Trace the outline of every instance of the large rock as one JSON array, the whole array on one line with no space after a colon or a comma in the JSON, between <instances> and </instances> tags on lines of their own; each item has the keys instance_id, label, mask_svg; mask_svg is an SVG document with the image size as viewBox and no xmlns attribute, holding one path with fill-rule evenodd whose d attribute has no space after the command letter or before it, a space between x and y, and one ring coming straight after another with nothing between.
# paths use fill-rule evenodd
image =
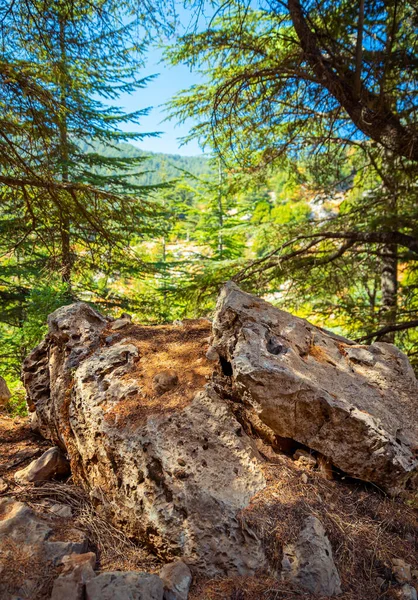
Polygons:
<instances>
[{"instance_id":1,"label":"large rock","mask_svg":"<svg viewBox=\"0 0 418 600\"><path fill-rule=\"evenodd\" d=\"M69 474L70 468L69 463L58 447L52 447L42 454L39 458L34 460L26 467L16 472L14 477L17 483L24 484L42 481L46 481L56 477Z\"/></svg>"},{"instance_id":2,"label":"large rock","mask_svg":"<svg viewBox=\"0 0 418 600\"><path fill-rule=\"evenodd\" d=\"M315 517L311 516L306 519L304 526L295 543L285 546L283 550L282 570L282 578L298 585L312 593L321 596L332 597L341 593L341 584L339 575L333 560L331 544L320 521Z\"/></svg>"},{"instance_id":3,"label":"large rock","mask_svg":"<svg viewBox=\"0 0 418 600\"><path fill-rule=\"evenodd\" d=\"M73 478L88 487L95 503L106 500L115 520L128 535L146 542L157 554L166 559L184 556L190 566L210 576L225 574L250 574L266 564L259 541L239 516L253 496L265 486L257 449L243 432L230 407L210 386L201 390L189 404L182 402L176 410L167 405L166 394L154 400L159 410L152 410L154 404L142 390L138 375L138 361L146 361L147 357L140 355L134 337L106 346L107 322L84 303L57 310L49 319L49 333L46 340L29 356L23 368L29 404L37 413L41 432L55 443L64 447L71 458Z\"/></svg>"},{"instance_id":4,"label":"large rock","mask_svg":"<svg viewBox=\"0 0 418 600\"><path fill-rule=\"evenodd\" d=\"M333 464L354 477L373 482L386 490L397 491L411 478L414 487L417 479L418 419L418 387L416 378L406 356L393 345L386 343L375 343L369 346L359 346L348 340L332 334L242 291L234 283L228 283L221 292L213 324L214 332L213 347L219 355L224 373L232 378L235 395L253 409L254 416L279 436L292 439L330 458Z\"/></svg>"}]
</instances>

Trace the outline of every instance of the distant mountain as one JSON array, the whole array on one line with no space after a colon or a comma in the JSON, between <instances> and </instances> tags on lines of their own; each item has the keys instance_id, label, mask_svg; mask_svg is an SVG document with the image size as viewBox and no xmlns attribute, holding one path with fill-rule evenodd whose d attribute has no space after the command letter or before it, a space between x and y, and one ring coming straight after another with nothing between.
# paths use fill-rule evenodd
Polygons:
<instances>
[{"instance_id":1,"label":"distant mountain","mask_svg":"<svg viewBox=\"0 0 418 600\"><path fill-rule=\"evenodd\" d=\"M195 177L204 178L212 173L213 169L209 159L204 156L186 156L171 154L147 152L140 149L129 143L119 143L119 152L113 147L100 143L95 142L93 146L88 146L82 142L80 145L84 151L93 151L106 157L115 157L119 154L125 157L130 157L143 156L147 158L138 170L144 173L137 182L144 185L154 185L162 182L180 178L186 172Z\"/></svg>"}]
</instances>

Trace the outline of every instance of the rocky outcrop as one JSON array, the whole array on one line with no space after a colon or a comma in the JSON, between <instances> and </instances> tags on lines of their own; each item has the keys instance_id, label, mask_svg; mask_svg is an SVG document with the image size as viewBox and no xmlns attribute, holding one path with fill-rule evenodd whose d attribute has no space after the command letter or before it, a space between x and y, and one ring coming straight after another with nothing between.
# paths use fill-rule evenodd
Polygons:
<instances>
[{"instance_id":1,"label":"rocky outcrop","mask_svg":"<svg viewBox=\"0 0 418 600\"><path fill-rule=\"evenodd\" d=\"M301 469L320 472L325 479L332 479L334 466L346 473L392 491L416 482L418 435L416 417L418 410L417 382L405 356L390 344L359 345L320 329L228 284L221 293L216 311L210 349L207 344L208 328L182 323L166 327L162 336L158 327L138 327L129 320L120 329L82 302L58 310L49 317L49 334L25 361L23 374L30 410L36 411L39 431L69 455L74 480L84 485L98 511L103 506L123 532L146 545L165 562L181 559L194 571L207 577L250 575L267 566L263 546L246 521L253 499L266 487L262 462L280 449L293 457ZM339 580L329 563L329 584L338 593ZM182 594L182 590L169 589L167 577L165 594ZM318 589L321 594L328 584L319 578ZM188 355L184 347L190 342L194 355ZM195 366L188 373L190 360Z\"/></svg>"},{"instance_id":2,"label":"rocky outcrop","mask_svg":"<svg viewBox=\"0 0 418 600\"><path fill-rule=\"evenodd\" d=\"M265 565L265 559L259 541L240 517L241 511L265 484L256 447L243 431L228 405L209 385L187 404L180 397L174 411L166 392L159 388L156 398L146 391L138 371L151 358L138 350L135 337L108 341L107 321L84 303L60 309L49 317L49 336L28 358L24 366L24 377L30 408L36 409L40 431L47 437L66 449L70 456L74 478L87 486L95 504L106 502L113 509L115 522L123 527L127 534L146 542L159 555L168 559L183 555L188 564L210 576L222 574L248 574ZM185 375L179 372L179 387ZM205 360L203 345L201 361ZM150 328L145 334L153 334Z\"/></svg>"},{"instance_id":3,"label":"rocky outcrop","mask_svg":"<svg viewBox=\"0 0 418 600\"><path fill-rule=\"evenodd\" d=\"M214 331L213 349L218 353L225 374L231 377L235 395L252 410L255 419L260 421L279 437L291 439L328 457L335 466L354 477L374 483L389 491L396 491L405 486L409 479L411 485L416 485L418 438L418 387L416 378L406 356L390 343L375 343L369 346L361 346L312 325L306 321L276 308L264 301L241 291L234 283L228 283L220 294L213 325Z\"/></svg>"},{"instance_id":4,"label":"rocky outcrop","mask_svg":"<svg viewBox=\"0 0 418 600\"><path fill-rule=\"evenodd\" d=\"M314 594L321 596L332 597L341 593L341 584L339 575L333 560L332 549L322 524L316 517L311 516L307 518L305 523L295 543L287 545L283 550L282 575L283 580L294 583Z\"/></svg>"}]
</instances>

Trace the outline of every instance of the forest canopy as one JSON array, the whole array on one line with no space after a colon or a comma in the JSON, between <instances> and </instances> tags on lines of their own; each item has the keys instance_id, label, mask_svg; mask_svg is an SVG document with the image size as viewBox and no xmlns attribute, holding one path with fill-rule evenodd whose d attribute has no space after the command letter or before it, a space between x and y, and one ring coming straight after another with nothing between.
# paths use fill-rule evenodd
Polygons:
<instances>
[{"instance_id":1,"label":"forest canopy","mask_svg":"<svg viewBox=\"0 0 418 600\"><path fill-rule=\"evenodd\" d=\"M418 158L418 11L415 3L402 0L342 2L319 0L191 2L130 2L67 0L1 0L0 127L0 334L2 338L2 369L19 403L19 374L21 361L44 333L46 314L63 304L83 299L114 314L127 309L141 322L152 323L211 314L218 288L229 279L314 322L365 343L375 340L394 342L418 364L418 209L416 178ZM158 134L137 129L150 109L146 91L154 77L146 75L148 51L157 45L163 46L166 65L185 65L201 74L199 83L173 97L166 114L176 122L192 122L188 139L198 139L206 155L183 157L141 151L134 145ZM117 104L121 98L140 89L143 104L130 112Z\"/></svg>"}]
</instances>

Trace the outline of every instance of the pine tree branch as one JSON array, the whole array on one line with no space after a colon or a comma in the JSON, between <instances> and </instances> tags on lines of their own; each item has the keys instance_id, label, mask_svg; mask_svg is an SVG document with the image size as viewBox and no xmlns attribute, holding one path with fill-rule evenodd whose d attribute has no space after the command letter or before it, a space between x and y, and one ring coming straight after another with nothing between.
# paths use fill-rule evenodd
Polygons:
<instances>
[{"instance_id":1,"label":"pine tree branch","mask_svg":"<svg viewBox=\"0 0 418 600\"><path fill-rule=\"evenodd\" d=\"M396 115L391 111L389 107L384 105L379 97L365 87L363 83L359 81L360 89L359 94L356 93L355 74L350 68L345 68L344 75L333 57L321 51L321 46L317 35L310 27L303 11L300 0L288 0L288 9L305 58L317 78L321 81L321 85L328 90L346 111L358 129L370 138L399 155L418 162L418 131L411 127L404 126Z\"/></svg>"},{"instance_id":2,"label":"pine tree branch","mask_svg":"<svg viewBox=\"0 0 418 600\"><path fill-rule=\"evenodd\" d=\"M359 342L367 341L375 337L379 338L388 333L401 331L409 329L418 327L418 319L410 321L398 323L394 325L389 325L382 328L374 332L362 337L357 339L356 341Z\"/></svg>"}]
</instances>

